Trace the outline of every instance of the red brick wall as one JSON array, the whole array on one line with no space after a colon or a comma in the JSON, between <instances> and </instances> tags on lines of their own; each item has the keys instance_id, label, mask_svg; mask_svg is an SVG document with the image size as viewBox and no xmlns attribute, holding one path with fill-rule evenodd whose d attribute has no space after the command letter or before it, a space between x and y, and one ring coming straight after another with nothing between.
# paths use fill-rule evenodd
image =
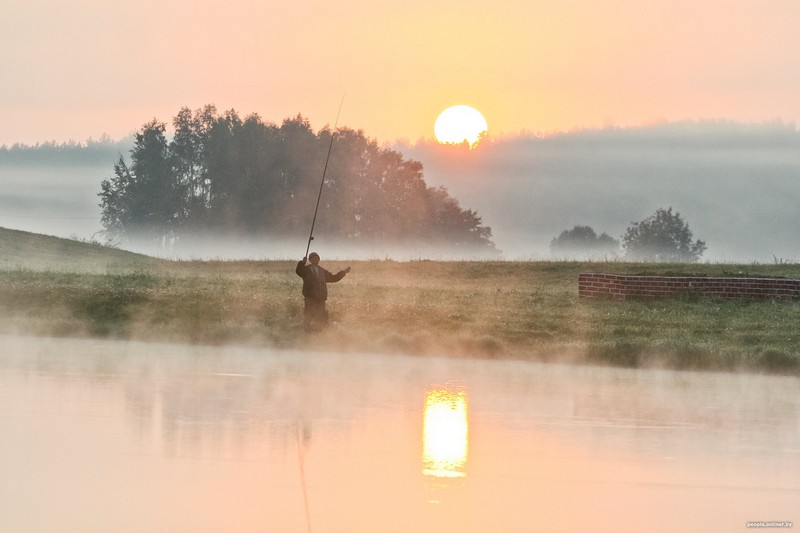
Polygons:
<instances>
[{"instance_id":1,"label":"red brick wall","mask_svg":"<svg viewBox=\"0 0 800 533\"><path fill-rule=\"evenodd\" d=\"M641 298L674 296L680 294L688 294L712 297L764 299L781 299L800 298L800 280L794 279L759 278L709 277L640 276L596 273L580 273L578 280L579 298L597 298L602 297L623 300L629 297Z\"/></svg>"}]
</instances>

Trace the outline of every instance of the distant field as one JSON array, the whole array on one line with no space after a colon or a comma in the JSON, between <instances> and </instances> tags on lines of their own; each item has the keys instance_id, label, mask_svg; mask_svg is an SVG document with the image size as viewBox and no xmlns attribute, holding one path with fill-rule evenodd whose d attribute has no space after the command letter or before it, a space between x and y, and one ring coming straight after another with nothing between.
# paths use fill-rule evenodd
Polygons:
<instances>
[{"instance_id":1,"label":"distant field","mask_svg":"<svg viewBox=\"0 0 800 533\"><path fill-rule=\"evenodd\" d=\"M649 301L579 301L577 291L577 274L587 270L637 274L756 275L800 278L800 265L687 265L557 262L405 262L381 261L334 262L323 264L332 272L351 264L353 272L331 288L328 306L334 324L323 333L308 336L302 332L302 299L293 261L167 262L95 245L0 229L0 332L54 336L88 336L204 344L244 344L302 349L389 352L460 357L491 357L689 369L751 370L800 375L800 302L736 301L691 298Z\"/></svg>"}]
</instances>

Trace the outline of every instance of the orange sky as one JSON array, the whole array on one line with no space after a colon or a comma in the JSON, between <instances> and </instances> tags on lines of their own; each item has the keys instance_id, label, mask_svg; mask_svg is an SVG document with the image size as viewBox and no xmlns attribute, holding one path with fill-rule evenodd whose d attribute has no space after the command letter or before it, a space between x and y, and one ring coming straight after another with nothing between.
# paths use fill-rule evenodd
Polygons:
<instances>
[{"instance_id":1,"label":"orange sky","mask_svg":"<svg viewBox=\"0 0 800 533\"><path fill-rule=\"evenodd\" d=\"M4 0L0 13L0 144L94 138L106 133L118 139L155 117L168 123L182 105L194 108L210 103L277 122L301 112L317 128L334 121L341 96L347 93L339 124L361 129L381 141L430 139L437 114L451 104L469 104L484 112L493 136L524 131L539 132L606 125L638 125L652 121L721 118L744 121L800 120L800 31L800 3L793 0L677 0L521 1L451 0L270 2L251 0L201 0L114 2L95 0Z\"/></svg>"}]
</instances>

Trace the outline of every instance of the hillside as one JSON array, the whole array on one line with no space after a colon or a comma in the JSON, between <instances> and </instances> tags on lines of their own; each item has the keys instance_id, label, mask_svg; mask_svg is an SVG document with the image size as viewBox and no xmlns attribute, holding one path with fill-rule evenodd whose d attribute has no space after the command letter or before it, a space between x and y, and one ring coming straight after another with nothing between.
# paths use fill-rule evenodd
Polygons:
<instances>
[{"instance_id":1,"label":"hillside","mask_svg":"<svg viewBox=\"0 0 800 533\"><path fill-rule=\"evenodd\" d=\"M143 255L125 251L106 246L5 228L0 228L0 269L9 269L20 268L36 270L66 271L96 273L116 272L156 265L159 260Z\"/></svg>"}]
</instances>

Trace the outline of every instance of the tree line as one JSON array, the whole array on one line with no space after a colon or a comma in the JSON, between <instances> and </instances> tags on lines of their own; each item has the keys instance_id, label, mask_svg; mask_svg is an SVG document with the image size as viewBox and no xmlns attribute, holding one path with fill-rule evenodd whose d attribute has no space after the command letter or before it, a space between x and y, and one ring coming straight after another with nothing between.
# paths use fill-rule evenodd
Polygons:
<instances>
[{"instance_id":1,"label":"tree line","mask_svg":"<svg viewBox=\"0 0 800 533\"><path fill-rule=\"evenodd\" d=\"M113 160L121 151L126 150L130 147L132 139L126 138L116 142L107 135L102 135L99 140L89 139L81 142L72 140L64 142L47 141L31 145L20 143L16 143L10 146L0 145L0 165L18 165L22 166L49 165L104 165Z\"/></svg>"},{"instance_id":2,"label":"tree line","mask_svg":"<svg viewBox=\"0 0 800 533\"><path fill-rule=\"evenodd\" d=\"M550 246L553 255L577 256L586 255L597 257L617 257L622 247L626 259L665 262L698 262L707 247L705 242L698 239L693 241L693 234L687 223L678 212L669 209L660 208L653 214L641 221L631 223L622 237L622 243L605 233L598 236L590 226L576 226L572 229L563 231L560 235L552 240Z\"/></svg>"},{"instance_id":3,"label":"tree line","mask_svg":"<svg viewBox=\"0 0 800 533\"><path fill-rule=\"evenodd\" d=\"M174 134L168 138L166 123L153 119L136 132L128 163L121 154L114 167L112 177L101 182L102 223L107 237L114 240L145 239L164 245L194 234L225 236L290 236L308 234L332 135L336 135L323 187L315 235L357 243L369 242L444 245L480 252L496 253L489 229L474 210L464 209L444 188L425 185L422 163L405 159L398 151L382 148L360 130L324 128L315 133L302 115L284 120L281 125L265 122L255 113L243 118L234 110L218 113L213 104L194 111L183 107L172 120Z\"/></svg>"}]
</instances>

